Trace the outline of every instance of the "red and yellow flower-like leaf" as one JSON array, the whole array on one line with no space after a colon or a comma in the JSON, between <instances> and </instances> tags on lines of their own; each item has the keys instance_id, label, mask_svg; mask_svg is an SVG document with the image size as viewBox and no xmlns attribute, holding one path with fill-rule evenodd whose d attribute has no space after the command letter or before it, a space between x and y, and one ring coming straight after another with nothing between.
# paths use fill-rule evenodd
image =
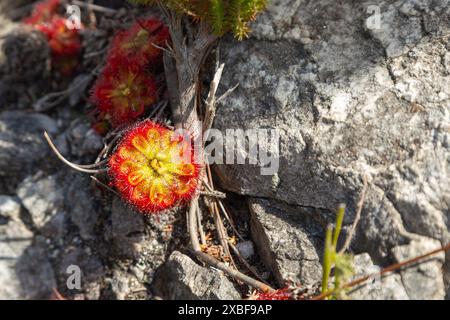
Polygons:
<instances>
[{"instance_id":1,"label":"red and yellow flower-like leaf","mask_svg":"<svg viewBox=\"0 0 450 320\"><path fill-rule=\"evenodd\" d=\"M109 166L113 184L125 199L143 213L155 213L163 211L184 203L192 198L198 187L201 165L195 161L193 148L190 139L185 139L173 131L153 122L147 120L139 124L127 133L109 161Z\"/></svg>"},{"instance_id":2,"label":"red and yellow flower-like leaf","mask_svg":"<svg viewBox=\"0 0 450 320\"><path fill-rule=\"evenodd\" d=\"M61 4L61 0L46 0L40 2L36 4L30 16L24 19L23 22L26 24L34 25L49 22L57 13L57 11Z\"/></svg>"},{"instance_id":3,"label":"red and yellow flower-like leaf","mask_svg":"<svg viewBox=\"0 0 450 320\"><path fill-rule=\"evenodd\" d=\"M42 1L35 6L31 15L31 16L23 20L23 22L42 32L47 37L49 46L52 54L52 66L62 74L65 75L71 75L78 65L79 61L79 55L82 46L78 31L77 29L72 29L68 27L68 19L65 18L58 15L58 10L61 5L61 0L45 0L47 1Z\"/></svg>"},{"instance_id":4,"label":"red and yellow flower-like leaf","mask_svg":"<svg viewBox=\"0 0 450 320\"><path fill-rule=\"evenodd\" d=\"M40 24L35 26L35 27L46 35L52 54L56 56L74 56L78 55L81 49L81 41L77 29L71 29L67 27L67 19L58 16L54 16L49 22Z\"/></svg>"},{"instance_id":5,"label":"red and yellow flower-like leaf","mask_svg":"<svg viewBox=\"0 0 450 320\"><path fill-rule=\"evenodd\" d=\"M170 37L168 28L159 20L152 18L145 20L140 20L129 29L117 33L113 40L112 47L110 51L110 59L124 58L125 57L133 61L137 64L143 65L149 63L160 63L162 58L162 50L154 46L165 47L166 43Z\"/></svg>"},{"instance_id":6,"label":"red and yellow flower-like leaf","mask_svg":"<svg viewBox=\"0 0 450 320\"><path fill-rule=\"evenodd\" d=\"M93 89L92 98L97 107L97 111L104 116L102 120L108 120L113 127L128 124L142 116L148 107L157 102L159 95L157 88L157 84L153 77L139 66L128 62L122 59L123 63L110 63L101 74Z\"/></svg>"}]
</instances>

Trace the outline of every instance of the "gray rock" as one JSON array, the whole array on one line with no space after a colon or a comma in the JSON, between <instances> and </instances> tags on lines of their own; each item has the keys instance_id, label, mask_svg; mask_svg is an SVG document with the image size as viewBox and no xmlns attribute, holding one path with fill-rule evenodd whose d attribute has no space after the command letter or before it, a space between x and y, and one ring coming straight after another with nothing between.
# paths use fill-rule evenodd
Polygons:
<instances>
[{"instance_id":1,"label":"gray rock","mask_svg":"<svg viewBox=\"0 0 450 320\"><path fill-rule=\"evenodd\" d=\"M0 196L0 215L5 223L1 223L2 225L7 223L10 219L18 219L21 211L21 204L17 198L9 196L1 195Z\"/></svg>"},{"instance_id":2,"label":"gray rock","mask_svg":"<svg viewBox=\"0 0 450 320\"><path fill-rule=\"evenodd\" d=\"M392 273L385 276L372 279L362 285L351 290L349 293L350 298L356 300L408 300L410 299L403 285L401 275L394 273ZM372 260L367 252L356 256L354 258L355 275L352 280L354 280L361 277L379 272L382 268L373 264Z\"/></svg>"},{"instance_id":3,"label":"gray rock","mask_svg":"<svg viewBox=\"0 0 450 320\"><path fill-rule=\"evenodd\" d=\"M143 292L147 291L144 285L137 280L136 277L131 274L118 269L113 270L113 277L107 281L110 283L112 292L113 292L117 300L122 300L131 299L136 292Z\"/></svg>"},{"instance_id":4,"label":"gray rock","mask_svg":"<svg viewBox=\"0 0 450 320\"><path fill-rule=\"evenodd\" d=\"M239 42L231 40L223 42L224 62L230 67L225 70L222 85L223 91L239 83L239 88L219 105L215 127L223 131L228 128L251 129L264 128L277 130L279 134L279 171L271 176L260 175L260 167L252 165L216 165L215 169L223 187L239 194L270 199L271 205L281 201L293 206L332 210L341 202L349 204L345 223L351 223L362 184L362 175L368 175L369 183L362 219L351 248L356 252L368 252L377 263L394 259L391 249L426 237L449 243L450 165L449 157L450 97L448 63L449 37L448 0L428 1L403 0L378 2L382 22L379 29L368 28L366 21L372 15L366 11L373 1L350 2L293 0L289 1L272 1L267 11L252 25L254 32L248 41ZM268 141L259 141L260 150L267 151L274 145ZM447 263L443 273L450 273Z\"/></svg>"},{"instance_id":5,"label":"gray rock","mask_svg":"<svg viewBox=\"0 0 450 320\"><path fill-rule=\"evenodd\" d=\"M175 300L216 300L220 299L229 300L233 300L240 299L240 295L236 290L233 285L222 272L217 271L200 266L187 256L177 251L174 251L163 266L159 268L154 282L152 286L156 295L164 299Z\"/></svg>"},{"instance_id":6,"label":"gray rock","mask_svg":"<svg viewBox=\"0 0 450 320\"><path fill-rule=\"evenodd\" d=\"M52 162L44 159L48 158L50 150L43 136L44 130L54 135L58 130L55 121L45 115L16 111L8 111L0 113L0 190L10 193L13 193L18 183L28 175L36 171L40 168L47 168Z\"/></svg>"},{"instance_id":7,"label":"gray rock","mask_svg":"<svg viewBox=\"0 0 450 320\"><path fill-rule=\"evenodd\" d=\"M166 260L167 252L171 238L163 236L164 232L161 230L164 226L173 222L176 211L170 211L153 217L147 217L133 209L130 205L126 204L120 199L115 197L112 202L110 223L105 234L106 241L110 244L111 254L121 261L132 261L129 267L131 272L137 279L143 283L152 283L155 270Z\"/></svg>"},{"instance_id":8,"label":"gray rock","mask_svg":"<svg viewBox=\"0 0 450 320\"><path fill-rule=\"evenodd\" d=\"M284 287L288 281L305 285L311 285L319 282L322 276L322 268L320 259L322 255L324 239L324 228L315 219L315 211L292 207L285 204L261 199L251 198L249 204L251 215L251 234L260 256L267 267L272 271L279 286Z\"/></svg>"},{"instance_id":9,"label":"gray rock","mask_svg":"<svg viewBox=\"0 0 450 320\"><path fill-rule=\"evenodd\" d=\"M442 270L445 257L445 253L441 253L419 264L405 269L401 271L402 282L410 298L414 300L435 299L439 300L444 299L446 294ZM404 261L439 248L441 245L439 241L429 239L425 239L413 241L407 245L399 246L392 249L394 256L398 262Z\"/></svg>"},{"instance_id":10,"label":"gray rock","mask_svg":"<svg viewBox=\"0 0 450 320\"><path fill-rule=\"evenodd\" d=\"M68 130L67 134L67 138L70 144L71 149L71 153L78 158L88 155L97 155L103 147L102 137L97 134L90 126L88 122L84 121L79 121L75 120L74 122Z\"/></svg>"},{"instance_id":11,"label":"gray rock","mask_svg":"<svg viewBox=\"0 0 450 320\"><path fill-rule=\"evenodd\" d=\"M142 254L143 245L146 243L146 238L144 217L138 212L133 210L124 203L119 198L115 198L113 201L111 213L111 232L110 236L117 256L128 258L135 258Z\"/></svg>"},{"instance_id":12,"label":"gray rock","mask_svg":"<svg viewBox=\"0 0 450 320\"><path fill-rule=\"evenodd\" d=\"M46 176L44 172L38 172L36 175L28 177L20 184L17 190L17 194L24 206L28 211L36 228L43 229L56 215L64 210L64 199L65 195L62 189L61 181L57 175ZM58 225L62 217L58 217ZM60 233L54 236L62 235Z\"/></svg>"},{"instance_id":13,"label":"gray rock","mask_svg":"<svg viewBox=\"0 0 450 320\"><path fill-rule=\"evenodd\" d=\"M352 300L415 300L444 299L445 295L444 282L441 270L444 260L444 254L440 253L430 259L418 264L404 268L398 273L388 273L380 277L378 276L353 289L348 293ZM396 260L395 262L401 262L441 247L439 241L422 238L424 239L412 241L410 244L395 247L391 249ZM382 270L382 267L374 264L369 254L365 253L354 256L355 276L350 280L354 280L366 275L375 274Z\"/></svg>"},{"instance_id":14,"label":"gray rock","mask_svg":"<svg viewBox=\"0 0 450 320\"><path fill-rule=\"evenodd\" d=\"M29 212L35 227L46 235L53 237L61 237L67 230L68 217L79 229L80 236L85 240L89 240L95 237L94 231L99 214L99 209L97 208L89 176L71 171L64 169L52 175L46 175L42 172L38 172L36 175L28 177L19 185L17 193L24 206Z\"/></svg>"},{"instance_id":15,"label":"gray rock","mask_svg":"<svg viewBox=\"0 0 450 320\"><path fill-rule=\"evenodd\" d=\"M21 221L20 216L21 206L19 201L12 197L4 196L0 196L0 218L1 216L0 231L0 300L11 299L21 299L25 298L25 293L20 280L16 272L16 266L18 261L26 249L31 244L33 233L26 228L25 224Z\"/></svg>"},{"instance_id":16,"label":"gray rock","mask_svg":"<svg viewBox=\"0 0 450 320\"><path fill-rule=\"evenodd\" d=\"M60 255L59 274L60 282L66 284L72 274L71 268L78 267L81 273L80 286L79 290L76 288L65 288L72 296L76 293L83 292L86 299L91 300L99 299L100 295L100 288L101 284L104 280L105 272L105 268L100 258L93 254L91 248L83 248L70 246L65 248L64 252Z\"/></svg>"},{"instance_id":17,"label":"gray rock","mask_svg":"<svg viewBox=\"0 0 450 320\"><path fill-rule=\"evenodd\" d=\"M3 52L6 57L6 61L5 70L11 80L15 80L27 82L29 83L38 77L40 78L44 78L50 74L50 59L51 55L46 36L41 31L33 30L26 26L26 27L15 30L7 35L2 45Z\"/></svg>"},{"instance_id":18,"label":"gray rock","mask_svg":"<svg viewBox=\"0 0 450 320\"><path fill-rule=\"evenodd\" d=\"M252 257L253 256L255 252L254 247L254 245L252 241L244 241L236 244L236 247L243 258L247 259Z\"/></svg>"},{"instance_id":19,"label":"gray rock","mask_svg":"<svg viewBox=\"0 0 450 320\"><path fill-rule=\"evenodd\" d=\"M81 238L85 240L91 240L96 237L95 228L101 212L96 200L94 191L92 185L92 181L87 174L71 173L65 181L66 188L65 193L65 203L64 207L72 222L78 227Z\"/></svg>"},{"instance_id":20,"label":"gray rock","mask_svg":"<svg viewBox=\"0 0 450 320\"><path fill-rule=\"evenodd\" d=\"M48 257L49 250L43 238L41 237L37 237L31 246L27 247L26 249L17 261L15 270L24 294L24 299L49 299L53 294L53 289L57 287L56 279L53 268Z\"/></svg>"}]
</instances>

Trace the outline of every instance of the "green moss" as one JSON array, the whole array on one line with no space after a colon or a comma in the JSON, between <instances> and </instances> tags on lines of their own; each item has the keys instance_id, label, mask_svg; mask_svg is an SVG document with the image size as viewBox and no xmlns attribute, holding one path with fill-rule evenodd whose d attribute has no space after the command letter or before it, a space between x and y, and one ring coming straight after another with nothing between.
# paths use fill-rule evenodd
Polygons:
<instances>
[{"instance_id":1,"label":"green moss","mask_svg":"<svg viewBox=\"0 0 450 320\"><path fill-rule=\"evenodd\" d=\"M161 0L161 3L165 5L170 9L181 14L185 14L193 17L197 19L203 19L209 23L215 34L222 35L227 32L233 32L236 38L241 39L247 37L250 30L248 25L250 21L254 20L259 12L265 9L268 0ZM133 3L140 5L151 5L157 1L151 0L128 0Z\"/></svg>"}]
</instances>

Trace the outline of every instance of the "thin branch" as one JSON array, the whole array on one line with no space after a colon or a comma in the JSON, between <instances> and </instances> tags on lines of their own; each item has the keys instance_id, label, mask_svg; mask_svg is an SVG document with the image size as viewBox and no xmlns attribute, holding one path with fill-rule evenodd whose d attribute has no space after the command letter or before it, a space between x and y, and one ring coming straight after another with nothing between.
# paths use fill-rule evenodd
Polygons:
<instances>
[{"instance_id":1,"label":"thin branch","mask_svg":"<svg viewBox=\"0 0 450 320\"><path fill-rule=\"evenodd\" d=\"M266 284L250 277L238 271L231 268L225 264L221 262L207 254L202 252L199 241L197 236L198 232L197 230L196 215L195 211L197 208L198 197L191 200L190 207L188 213L188 224L191 243L193 249L193 253L197 258L211 266L220 270L226 273L234 278L243 282L251 286L264 292L274 292L275 290Z\"/></svg>"},{"instance_id":2,"label":"thin branch","mask_svg":"<svg viewBox=\"0 0 450 320\"><path fill-rule=\"evenodd\" d=\"M195 252L200 251L201 251L201 248L198 239L197 216L196 211L198 208L198 197L194 197L196 198L192 199L189 208L187 222L188 220L188 228L192 247Z\"/></svg>"},{"instance_id":3,"label":"thin branch","mask_svg":"<svg viewBox=\"0 0 450 320\"><path fill-rule=\"evenodd\" d=\"M88 13L91 25L94 29L97 24L97 19L93 8L94 4L94 0L88 0Z\"/></svg>"},{"instance_id":4,"label":"thin branch","mask_svg":"<svg viewBox=\"0 0 450 320\"><path fill-rule=\"evenodd\" d=\"M365 199L368 183L368 179L367 175L364 174L363 179L363 187L361 192L359 201L357 207L355 218L352 225L345 242L342 248L339 252L339 253L343 253L349 248L354 235L356 230L356 228L360 220L363 206Z\"/></svg>"},{"instance_id":5,"label":"thin branch","mask_svg":"<svg viewBox=\"0 0 450 320\"><path fill-rule=\"evenodd\" d=\"M94 176L90 176L91 179L95 182L109 191L120 197L122 196L116 191L108 186L104 183L102 182Z\"/></svg>"},{"instance_id":6,"label":"thin branch","mask_svg":"<svg viewBox=\"0 0 450 320\"><path fill-rule=\"evenodd\" d=\"M239 83L237 84L233 87L229 89L216 100L216 104L218 104L223 100L226 98L232 93L239 87Z\"/></svg>"},{"instance_id":7,"label":"thin branch","mask_svg":"<svg viewBox=\"0 0 450 320\"><path fill-rule=\"evenodd\" d=\"M77 164L78 167L85 169L91 169L96 168L100 166L107 165L108 161L106 160L102 160L104 161L100 161L100 162L88 165L79 165Z\"/></svg>"},{"instance_id":8,"label":"thin branch","mask_svg":"<svg viewBox=\"0 0 450 320\"><path fill-rule=\"evenodd\" d=\"M83 79L77 82L73 82L66 90L56 92L52 92L42 97L35 102L33 106L35 110L40 112L44 111L48 111L59 105L62 102L74 92L78 90L83 88L83 86L87 86L92 80L94 75L100 67L96 67L90 74Z\"/></svg>"},{"instance_id":9,"label":"thin branch","mask_svg":"<svg viewBox=\"0 0 450 320\"><path fill-rule=\"evenodd\" d=\"M108 171L108 169L98 169L96 170L86 169L80 166L69 161L65 158L62 155L58 150L52 141L50 137L46 131L44 131L44 136L52 150L59 159L68 166L78 171L86 173L97 174L99 173Z\"/></svg>"},{"instance_id":10,"label":"thin branch","mask_svg":"<svg viewBox=\"0 0 450 320\"><path fill-rule=\"evenodd\" d=\"M233 266L236 268L236 266L232 258L228 242L228 235L226 230L221 219L217 204L218 203L214 202L211 204L213 213L213 218L216 228L217 233L219 237L219 240L224 250L226 256L228 256Z\"/></svg>"},{"instance_id":11,"label":"thin branch","mask_svg":"<svg viewBox=\"0 0 450 320\"><path fill-rule=\"evenodd\" d=\"M225 217L229 223L231 227L235 233L239 238L240 240L245 241L245 240L241 234L240 234L231 218L228 213L223 204L222 201L218 200L219 207L222 211Z\"/></svg>"},{"instance_id":12,"label":"thin branch","mask_svg":"<svg viewBox=\"0 0 450 320\"><path fill-rule=\"evenodd\" d=\"M229 241L229 245L233 252L239 259L244 266L259 280L264 283L266 283L264 280L258 273L246 260L240 253L238 249L231 243Z\"/></svg>"},{"instance_id":13,"label":"thin branch","mask_svg":"<svg viewBox=\"0 0 450 320\"><path fill-rule=\"evenodd\" d=\"M151 45L156 48L166 53L171 56L173 56L173 51L171 51L171 49L165 47L159 46L154 43L151 44Z\"/></svg>"},{"instance_id":14,"label":"thin branch","mask_svg":"<svg viewBox=\"0 0 450 320\"><path fill-rule=\"evenodd\" d=\"M209 197L216 198L224 199L226 198L226 194L218 191L200 191L200 195Z\"/></svg>"},{"instance_id":15,"label":"thin branch","mask_svg":"<svg viewBox=\"0 0 450 320\"><path fill-rule=\"evenodd\" d=\"M216 111L216 94L218 89L225 65L226 64L221 64L216 68L215 74L211 83L209 93L205 103L205 114L203 128L204 132L208 131L212 126L215 117ZM205 141L208 139L205 137Z\"/></svg>"},{"instance_id":16,"label":"thin branch","mask_svg":"<svg viewBox=\"0 0 450 320\"><path fill-rule=\"evenodd\" d=\"M154 118L159 118L164 111L168 104L168 102L169 101L165 100L158 103L152 107L152 111L148 116L147 118L149 119Z\"/></svg>"},{"instance_id":17,"label":"thin branch","mask_svg":"<svg viewBox=\"0 0 450 320\"><path fill-rule=\"evenodd\" d=\"M196 205L197 205L196 211L197 219L199 234L202 245L206 245L206 238L202 225L202 216L201 211L199 207L199 203L197 201Z\"/></svg>"},{"instance_id":18,"label":"thin branch","mask_svg":"<svg viewBox=\"0 0 450 320\"><path fill-rule=\"evenodd\" d=\"M226 255L229 256L232 263L234 267L236 267L234 262L231 256L230 250L228 244L228 235L226 230L221 219L220 214L217 203L215 201L211 203L208 206L210 210L213 217L216 228L219 238L221 244L224 250ZM210 184L213 186L212 175L211 170L209 165L206 165L206 169L207 173L206 177Z\"/></svg>"},{"instance_id":19,"label":"thin branch","mask_svg":"<svg viewBox=\"0 0 450 320\"><path fill-rule=\"evenodd\" d=\"M85 7L91 10L96 11L103 13L113 14L117 12L117 10L109 8L94 4L90 3L91 2L87 3L81 1L75 0L71 0L72 4L79 5L77 6Z\"/></svg>"}]
</instances>

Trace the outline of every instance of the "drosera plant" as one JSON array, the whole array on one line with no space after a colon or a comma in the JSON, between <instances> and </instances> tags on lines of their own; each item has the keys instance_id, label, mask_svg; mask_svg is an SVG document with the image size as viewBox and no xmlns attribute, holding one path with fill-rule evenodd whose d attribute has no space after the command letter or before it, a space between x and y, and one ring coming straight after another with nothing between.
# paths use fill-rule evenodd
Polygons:
<instances>
[{"instance_id":1,"label":"drosera plant","mask_svg":"<svg viewBox=\"0 0 450 320\"><path fill-rule=\"evenodd\" d=\"M69 27L70 23L65 17L59 15L58 11L62 5L61 0L45 0L36 4L30 16L23 20L24 23L41 32L46 36L52 55L52 68L65 76L71 76L76 69L79 63L79 56L82 48L79 30L83 28L82 24L79 29Z\"/></svg>"},{"instance_id":2,"label":"drosera plant","mask_svg":"<svg viewBox=\"0 0 450 320\"><path fill-rule=\"evenodd\" d=\"M109 161L109 170L113 185L120 193L125 200L143 213L158 213L190 201L199 188L201 164L195 159L193 146L188 139L172 130L149 120L145 120L131 128L125 135L112 155Z\"/></svg>"},{"instance_id":3,"label":"drosera plant","mask_svg":"<svg viewBox=\"0 0 450 320\"><path fill-rule=\"evenodd\" d=\"M159 91L158 84L153 75L147 72L140 66L132 63L126 59L118 59L114 61L109 61L111 64L106 67L96 82L92 90L91 101L96 105L96 112L98 112L97 123L106 123L106 131L98 133L106 133L108 128L131 124L143 114L148 106L150 106L159 100Z\"/></svg>"},{"instance_id":4,"label":"drosera plant","mask_svg":"<svg viewBox=\"0 0 450 320\"><path fill-rule=\"evenodd\" d=\"M142 66L149 64L162 64L163 51L159 48L166 46L170 38L169 31L162 21L154 18L150 18L148 19L140 19L131 27L127 30L123 30L117 33L114 38L112 44L112 49L110 50L108 60L121 60L126 58L136 64Z\"/></svg>"},{"instance_id":5,"label":"drosera plant","mask_svg":"<svg viewBox=\"0 0 450 320\"><path fill-rule=\"evenodd\" d=\"M163 88L163 83L157 80L158 76L150 71L162 69L162 48L166 46L170 39L168 29L160 20L153 18L141 19L128 29L119 31L113 38L111 47L108 53L105 67L96 81L92 90L91 99L95 107L93 111L95 119L94 128L98 133L105 135L109 130L129 125L139 120L151 106L158 102Z\"/></svg>"}]
</instances>

